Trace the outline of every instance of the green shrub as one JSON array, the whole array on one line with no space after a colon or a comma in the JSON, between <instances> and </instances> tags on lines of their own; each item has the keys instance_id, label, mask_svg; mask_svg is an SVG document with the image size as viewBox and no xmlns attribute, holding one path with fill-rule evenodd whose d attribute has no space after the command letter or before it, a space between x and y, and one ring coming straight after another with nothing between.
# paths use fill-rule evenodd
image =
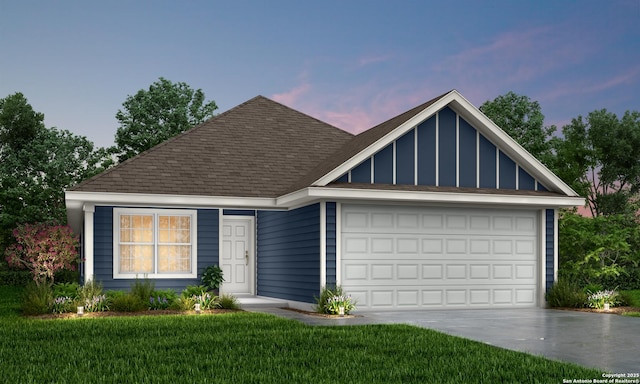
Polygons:
<instances>
[{"instance_id":1,"label":"green shrub","mask_svg":"<svg viewBox=\"0 0 640 384\"><path fill-rule=\"evenodd\" d=\"M51 308L53 313L60 314L74 311L75 307L74 299L70 297L66 296L56 296L52 302Z\"/></svg>"},{"instance_id":2,"label":"green shrub","mask_svg":"<svg viewBox=\"0 0 640 384\"><path fill-rule=\"evenodd\" d=\"M31 273L29 271L19 270L15 270L8 269L4 270L0 270L0 285L9 286L24 287L29 284L29 282L33 281Z\"/></svg>"},{"instance_id":3,"label":"green shrub","mask_svg":"<svg viewBox=\"0 0 640 384\"><path fill-rule=\"evenodd\" d=\"M341 286L328 287L326 286L321 289L320 298L316 298L316 303L315 310L320 313L331 314L337 314L340 306L344 307L345 314L346 314L355 309L355 301L353 301L350 295L345 294Z\"/></svg>"},{"instance_id":4,"label":"green shrub","mask_svg":"<svg viewBox=\"0 0 640 384\"><path fill-rule=\"evenodd\" d=\"M640 290L629 290L627 291L621 291L620 293L620 297L621 305L625 305L635 307L640 307Z\"/></svg>"},{"instance_id":5,"label":"green shrub","mask_svg":"<svg viewBox=\"0 0 640 384\"><path fill-rule=\"evenodd\" d=\"M174 290L170 289L154 290L151 295L148 299L150 309L155 310L164 309L168 309L178 298L177 294Z\"/></svg>"},{"instance_id":6,"label":"green shrub","mask_svg":"<svg viewBox=\"0 0 640 384\"><path fill-rule=\"evenodd\" d=\"M75 300L79 296L80 286L79 284L74 282L75 283L55 283L53 286L53 294L54 298L63 297L68 297Z\"/></svg>"},{"instance_id":7,"label":"green shrub","mask_svg":"<svg viewBox=\"0 0 640 384\"><path fill-rule=\"evenodd\" d=\"M218 290L221 284L224 281L222 269L217 265L212 265L206 268L205 268L202 274L201 279L202 285L209 291L213 291Z\"/></svg>"},{"instance_id":8,"label":"green shrub","mask_svg":"<svg viewBox=\"0 0 640 384\"><path fill-rule=\"evenodd\" d=\"M583 292L587 294L588 295L595 292L601 291L604 289L602 285L603 284L596 283L592 283L587 285L583 288Z\"/></svg>"},{"instance_id":9,"label":"green shrub","mask_svg":"<svg viewBox=\"0 0 640 384\"><path fill-rule=\"evenodd\" d=\"M225 309L239 309L240 307L236 297L232 295L228 294L223 294L219 299L219 307Z\"/></svg>"},{"instance_id":10,"label":"green shrub","mask_svg":"<svg viewBox=\"0 0 640 384\"><path fill-rule=\"evenodd\" d=\"M188 296L190 297L181 296L181 297L177 299L174 303L170 305L170 309L186 311L193 310L196 302L195 297L196 296Z\"/></svg>"},{"instance_id":11,"label":"green shrub","mask_svg":"<svg viewBox=\"0 0 640 384\"><path fill-rule=\"evenodd\" d=\"M107 298L103 293L103 289L101 283L94 280L89 280L79 291L79 300L80 304L84 306L86 312L100 312L109 310Z\"/></svg>"},{"instance_id":12,"label":"green shrub","mask_svg":"<svg viewBox=\"0 0 640 384\"><path fill-rule=\"evenodd\" d=\"M32 280L25 288L22 297L22 312L26 315L37 315L50 313L51 307L53 300L53 292L50 286L46 284L37 285Z\"/></svg>"},{"instance_id":13,"label":"green shrub","mask_svg":"<svg viewBox=\"0 0 640 384\"><path fill-rule=\"evenodd\" d=\"M136 312L143 311L148 309L148 304L137 296L130 293L126 293L122 294L118 294L113 296L110 301L110 310L117 312Z\"/></svg>"},{"instance_id":14,"label":"green shrub","mask_svg":"<svg viewBox=\"0 0 640 384\"><path fill-rule=\"evenodd\" d=\"M137 297L144 302L148 302L153 293L155 289L155 283L147 278L141 280L137 279L132 283L130 291L131 291L131 294Z\"/></svg>"},{"instance_id":15,"label":"green shrub","mask_svg":"<svg viewBox=\"0 0 640 384\"><path fill-rule=\"evenodd\" d=\"M208 290L205 287L201 285L189 285L182 291L181 296L182 298L201 295Z\"/></svg>"},{"instance_id":16,"label":"green shrub","mask_svg":"<svg viewBox=\"0 0 640 384\"><path fill-rule=\"evenodd\" d=\"M566 279L558 279L558 281L549 289L545 295L545 298L551 308L559 307L580 308L585 306L587 295L574 284Z\"/></svg>"},{"instance_id":17,"label":"green shrub","mask_svg":"<svg viewBox=\"0 0 640 384\"><path fill-rule=\"evenodd\" d=\"M618 292L613 290L602 290L597 292L589 293L587 300L587 305L591 308L600 309L604 308L605 304L609 304L611 308L620 304L621 300L620 300Z\"/></svg>"}]
</instances>

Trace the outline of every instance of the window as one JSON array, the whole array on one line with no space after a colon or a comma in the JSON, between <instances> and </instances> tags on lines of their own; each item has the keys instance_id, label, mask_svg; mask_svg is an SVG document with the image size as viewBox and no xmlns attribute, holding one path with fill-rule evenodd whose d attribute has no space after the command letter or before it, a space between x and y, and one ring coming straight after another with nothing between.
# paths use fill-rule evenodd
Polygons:
<instances>
[{"instance_id":1,"label":"window","mask_svg":"<svg viewBox=\"0 0 640 384\"><path fill-rule=\"evenodd\" d=\"M193 210L141 209L114 208L114 259L113 263L114 273L114 278L134 278L138 275L143 275L150 278L196 278L197 256L196 248L197 212Z\"/></svg>"}]
</instances>

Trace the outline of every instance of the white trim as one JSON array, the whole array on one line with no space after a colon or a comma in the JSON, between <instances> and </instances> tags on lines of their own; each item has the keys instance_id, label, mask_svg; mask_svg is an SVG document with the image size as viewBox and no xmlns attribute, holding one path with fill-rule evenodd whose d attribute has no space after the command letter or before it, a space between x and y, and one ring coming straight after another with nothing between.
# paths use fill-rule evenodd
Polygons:
<instances>
[{"instance_id":1,"label":"white trim","mask_svg":"<svg viewBox=\"0 0 640 384\"><path fill-rule=\"evenodd\" d=\"M197 278L197 262L198 258L197 247L197 210L173 209L124 208L113 208L113 279L131 279L143 275L147 278L158 279L188 279ZM161 214L181 216L189 216L191 225L190 232L191 254L191 271L187 273L147 273L141 272L123 273L119 272L119 240L120 242L119 217L122 214L144 214L153 215L154 219L154 236L153 240L154 252L153 260L154 264L154 270L157 270L158 256L158 216Z\"/></svg>"},{"instance_id":2,"label":"white trim","mask_svg":"<svg viewBox=\"0 0 640 384\"><path fill-rule=\"evenodd\" d=\"M323 199L330 200L344 199L352 200L378 201L408 203L443 203L485 205L504 205L538 207L572 207L584 204L584 198L580 197L527 195L492 194L449 192L391 190L319 187L308 187L278 198L278 205L286 207L306 205Z\"/></svg>"},{"instance_id":3,"label":"white trim","mask_svg":"<svg viewBox=\"0 0 640 384\"><path fill-rule=\"evenodd\" d=\"M396 148L396 141L393 142L393 147L392 151L393 151L392 170L392 184L396 184L397 175L396 174L396 169L397 165L396 156L397 151Z\"/></svg>"},{"instance_id":4,"label":"white trim","mask_svg":"<svg viewBox=\"0 0 640 384\"><path fill-rule=\"evenodd\" d=\"M516 190L519 190L519 166L516 162L515 164L515 182Z\"/></svg>"},{"instance_id":5,"label":"white trim","mask_svg":"<svg viewBox=\"0 0 640 384\"><path fill-rule=\"evenodd\" d=\"M476 129L476 188L480 188L480 134Z\"/></svg>"},{"instance_id":6,"label":"white trim","mask_svg":"<svg viewBox=\"0 0 640 384\"><path fill-rule=\"evenodd\" d=\"M539 271L538 287L539 285L537 301L538 299L539 306L544 306L545 301L546 281L546 208L542 208L538 214L539 220L539 257Z\"/></svg>"},{"instance_id":7,"label":"white trim","mask_svg":"<svg viewBox=\"0 0 640 384\"><path fill-rule=\"evenodd\" d=\"M418 185L418 126L414 127L414 185Z\"/></svg>"},{"instance_id":8,"label":"white trim","mask_svg":"<svg viewBox=\"0 0 640 384\"><path fill-rule=\"evenodd\" d=\"M455 141L456 147L455 151L456 151L455 155L456 159L456 166L455 170L456 176L455 174L456 182L456 187L459 187L459 175L460 163L460 159L459 132L459 122L460 118L459 114L456 114L456 134Z\"/></svg>"},{"instance_id":9,"label":"white trim","mask_svg":"<svg viewBox=\"0 0 640 384\"><path fill-rule=\"evenodd\" d=\"M435 132L435 186L439 186L439 112L434 116L436 116Z\"/></svg>"},{"instance_id":10,"label":"white trim","mask_svg":"<svg viewBox=\"0 0 640 384\"><path fill-rule=\"evenodd\" d=\"M373 154L370 158L370 183L373 184L375 183L374 179L375 179L374 165L375 159L374 161L374 156Z\"/></svg>"},{"instance_id":11,"label":"white trim","mask_svg":"<svg viewBox=\"0 0 640 384\"><path fill-rule=\"evenodd\" d=\"M87 283L93 279L94 273L94 220L95 206L91 204L83 204L84 220L83 243L84 265L84 283Z\"/></svg>"},{"instance_id":12,"label":"white trim","mask_svg":"<svg viewBox=\"0 0 640 384\"><path fill-rule=\"evenodd\" d=\"M500 150L496 145L496 189L499 189L500 187L500 158L499 153L500 155Z\"/></svg>"},{"instance_id":13,"label":"white trim","mask_svg":"<svg viewBox=\"0 0 640 384\"><path fill-rule=\"evenodd\" d=\"M335 256L336 260L335 271L336 285L341 285L341 261L342 239L341 233L342 229L342 207L340 202L336 202L336 254Z\"/></svg>"},{"instance_id":14,"label":"white trim","mask_svg":"<svg viewBox=\"0 0 640 384\"><path fill-rule=\"evenodd\" d=\"M326 216L326 201L321 201L320 204L320 289L326 285L326 238L327 234L326 227L327 223Z\"/></svg>"},{"instance_id":15,"label":"white trim","mask_svg":"<svg viewBox=\"0 0 640 384\"><path fill-rule=\"evenodd\" d=\"M364 160L404 134L409 130L435 114L444 107L449 106L485 137L515 162L524 166L525 171L548 187L550 191L560 192L568 196L579 196L570 187L535 158L458 92L453 90L396 128L386 135L345 162L315 181L312 185L325 186Z\"/></svg>"}]
</instances>

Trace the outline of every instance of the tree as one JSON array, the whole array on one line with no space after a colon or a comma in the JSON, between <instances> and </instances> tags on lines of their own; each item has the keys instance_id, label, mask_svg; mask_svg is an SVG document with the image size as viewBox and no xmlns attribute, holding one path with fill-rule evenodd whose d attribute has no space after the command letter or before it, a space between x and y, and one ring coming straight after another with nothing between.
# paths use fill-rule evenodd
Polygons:
<instances>
[{"instance_id":1,"label":"tree","mask_svg":"<svg viewBox=\"0 0 640 384\"><path fill-rule=\"evenodd\" d=\"M33 275L36 285L53 284L54 276L56 272L67 269L74 270L78 259L78 253L79 239L68 226L52 225L40 223L35 225L28 224L18 226L13 232L16 242L5 250L5 257L10 266L29 269Z\"/></svg>"},{"instance_id":2,"label":"tree","mask_svg":"<svg viewBox=\"0 0 640 384\"><path fill-rule=\"evenodd\" d=\"M552 144L555 150L556 156L552 167L560 177L582 196L586 196L592 216L622 214L634 216L637 209L636 197L640 189L640 113L627 111L621 120L614 114L603 109L590 112L584 121L581 115L562 128L563 137L553 139Z\"/></svg>"},{"instance_id":3,"label":"tree","mask_svg":"<svg viewBox=\"0 0 640 384\"><path fill-rule=\"evenodd\" d=\"M201 89L194 90L184 82L174 83L161 77L146 90L141 89L134 96L128 96L123 105L124 110L118 110L116 118L120 124L115 136L116 147L112 150L118 157L118 161L123 161L157 145L174 136L204 121L213 116L217 106L214 101L205 102L205 95Z\"/></svg>"},{"instance_id":4,"label":"tree","mask_svg":"<svg viewBox=\"0 0 640 384\"><path fill-rule=\"evenodd\" d=\"M64 197L64 190L101 171L108 165L110 160L105 149L95 150L93 143L84 137L75 135L68 131L44 127L44 115L34 111L22 94L17 93L0 100L0 250L11 242L10 232L20 223L47 222L66 223L66 213Z\"/></svg>"},{"instance_id":5,"label":"tree","mask_svg":"<svg viewBox=\"0 0 640 384\"><path fill-rule=\"evenodd\" d=\"M507 94L499 96L492 101L487 101L480 106L481 111L508 134L524 148L543 163L548 164L552 155L550 140L551 136L556 130L556 126L544 127L544 116L541 111L541 107L537 101L532 101L526 96L518 95L513 92L508 92Z\"/></svg>"}]
</instances>

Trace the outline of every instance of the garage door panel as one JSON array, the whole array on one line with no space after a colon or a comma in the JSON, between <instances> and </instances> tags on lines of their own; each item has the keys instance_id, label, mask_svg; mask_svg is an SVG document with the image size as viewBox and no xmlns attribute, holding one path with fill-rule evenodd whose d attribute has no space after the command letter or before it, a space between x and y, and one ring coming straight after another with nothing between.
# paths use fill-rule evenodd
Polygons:
<instances>
[{"instance_id":1,"label":"garage door panel","mask_svg":"<svg viewBox=\"0 0 640 384\"><path fill-rule=\"evenodd\" d=\"M532 211L500 211L481 209L449 209L344 205L342 219L350 225L342 225L341 286L357 300L360 309L407 308L437 308L509 306L534 306L536 297L537 253L536 213Z\"/></svg>"}]
</instances>

